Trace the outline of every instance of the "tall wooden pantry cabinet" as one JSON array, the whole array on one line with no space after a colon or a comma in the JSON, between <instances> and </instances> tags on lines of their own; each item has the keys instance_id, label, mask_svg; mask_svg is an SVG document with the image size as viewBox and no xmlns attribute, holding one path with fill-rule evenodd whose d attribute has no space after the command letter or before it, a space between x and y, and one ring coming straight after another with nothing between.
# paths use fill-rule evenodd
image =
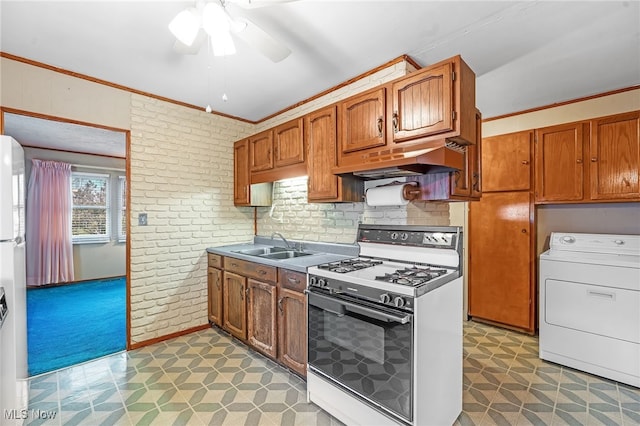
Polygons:
<instances>
[{"instance_id":1,"label":"tall wooden pantry cabinet","mask_svg":"<svg viewBox=\"0 0 640 426\"><path fill-rule=\"evenodd\" d=\"M532 175L532 131L524 131L482 139L481 155L483 179L483 192L481 200L469 204L469 276L468 280L469 316L475 319L531 333L535 333L536 313L534 247L535 240L533 219L534 213Z\"/></svg>"}]
</instances>

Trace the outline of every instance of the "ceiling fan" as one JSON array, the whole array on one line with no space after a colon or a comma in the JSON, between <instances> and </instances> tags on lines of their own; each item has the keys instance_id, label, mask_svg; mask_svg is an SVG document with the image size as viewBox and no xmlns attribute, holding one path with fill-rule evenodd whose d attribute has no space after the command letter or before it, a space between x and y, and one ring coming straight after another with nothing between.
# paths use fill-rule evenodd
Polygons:
<instances>
[{"instance_id":1,"label":"ceiling fan","mask_svg":"<svg viewBox=\"0 0 640 426\"><path fill-rule=\"evenodd\" d=\"M169 24L169 29L177 39L173 47L176 52L187 54L196 54L209 37L214 56L223 56L235 54L235 46L232 35L244 41L274 62L279 62L286 58L292 52L289 48L275 39L255 24L244 17L231 17L226 9L227 2L233 3L247 9L288 2L296 0L217 0L211 1L197 0L194 7L187 8L176 15Z\"/></svg>"}]
</instances>

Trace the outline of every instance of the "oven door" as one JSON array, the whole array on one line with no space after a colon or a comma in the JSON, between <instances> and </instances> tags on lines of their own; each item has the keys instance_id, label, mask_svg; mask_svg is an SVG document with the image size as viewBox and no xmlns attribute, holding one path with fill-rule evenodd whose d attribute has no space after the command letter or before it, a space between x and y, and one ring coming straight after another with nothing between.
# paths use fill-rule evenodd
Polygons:
<instances>
[{"instance_id":1,"label":"oven door","mask_svg":"<svg viewBox=\"0 0 640 426\"><path fill-rule=\"evenodd\" d=\"M413 315L403 311L380 306L343 295L333 295L310 289L308 293L308 365L311 370L338 384L367 401L373 406L410 423L413 415Z\"/></svg>"}]
</instances>

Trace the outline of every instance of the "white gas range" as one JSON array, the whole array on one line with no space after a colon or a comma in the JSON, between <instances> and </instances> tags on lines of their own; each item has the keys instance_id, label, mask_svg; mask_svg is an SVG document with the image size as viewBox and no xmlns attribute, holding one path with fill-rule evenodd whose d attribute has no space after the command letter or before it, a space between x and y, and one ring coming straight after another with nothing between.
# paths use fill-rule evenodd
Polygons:
<instances>
[{"instance_id":1,"label":"white gas range","mask_svg":"<svg viewBox=\"0 0 640 426\"><path fill-rule=\"evenodd\" d=\"M461 230L457 227L439 227L360 225L357 238L360 249L359 258L311 267L308 271L308 363L307 386L309 399L348 425L393 424L419 425L453 423L462 409L462 319Z\"/></svg>"}]
</instances>

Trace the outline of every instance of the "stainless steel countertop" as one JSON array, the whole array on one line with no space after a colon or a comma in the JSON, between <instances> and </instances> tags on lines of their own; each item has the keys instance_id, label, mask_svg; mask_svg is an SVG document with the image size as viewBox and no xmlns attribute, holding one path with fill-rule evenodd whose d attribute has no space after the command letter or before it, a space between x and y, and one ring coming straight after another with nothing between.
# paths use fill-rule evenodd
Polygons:
<instances>
[{"instance_id":1,"label":"stainless steel countertop","mask_svg":"<svg viewBox=\"0 0 640 426\"><path fill-rule=\"evenodd\" d=\"M285 247L284 242L279 239L273 239L261 236L255 236L253 242L240 243L231 245L208 247L206 252L253 262L300 272L306 273L308 267L314 266L320 264L337 261L358 256L359 250L359 245L310 242L306 241L288 240L292 243L298 244L302 243L304 247L304 251L312 254L305 256L279 260L271 259L238 253L236 251L255 248L278 247Z\"/></svg>"}]
</instances>

